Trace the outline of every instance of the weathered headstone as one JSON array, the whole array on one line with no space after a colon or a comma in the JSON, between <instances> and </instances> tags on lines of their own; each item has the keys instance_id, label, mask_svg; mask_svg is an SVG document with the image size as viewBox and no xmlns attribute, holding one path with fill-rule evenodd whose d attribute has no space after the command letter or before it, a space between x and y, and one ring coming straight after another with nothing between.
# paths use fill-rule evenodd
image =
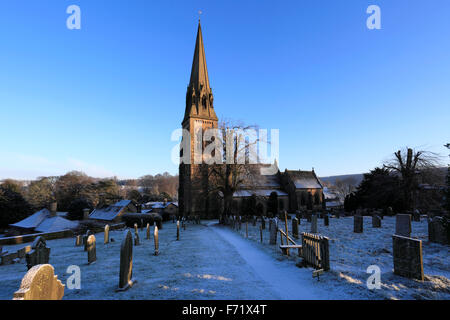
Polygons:
<instances>
[{"instance_id":1,"label":"weathered headstone","mask_svg":"<svg viewBox=\"0 0 450 320\"><path fill-rule=\"evenodd\" d=\"M81 246L82 244L82 237L81 235L77 235L75 241L75 246Z\"/></svg>"},{"instance_id":2,"label":"weathered headstone","mask_svg":"<svg viewBox=\"0 0 450 320\"><path fill-rule=\"evenodd\" d=\"M423 265L422 244L421 240L395 235L393 235L393 251L394 273L395 274L405 277L416 279L423 281L424 279Z\"/></svg>"},{"instance_id":3,"label":"weathered headstone","mask_svg":"<svg viewBox=\"0 0 450 320\"><path fill-rule=\"evenodd\" d=\"M324 226L329 226L329 215L326 213L324 213L323 216L324 222Z\"/></svg>"},{"instance_id":4,"label":"weathered headstone","mask_svg":"<svg viewBox=\"0 0 450 320\"><path fill-rule=\"evenodd\" d=\"M146 230L146 239L149 240L150 238L150 225L151 224L147 223Z\"/></svg>"},{"instance_id":5,"label":"weathered headstone","mask_svg":"<svg viewBox=\"0 0 450 320\"><path fill-rule=\"evenodd\" d=\"M277 239L278 226L277 225L275 220L271 219L269 220L270 230L270 245L276 245Z\"/></svg>"},{"instance_id":6,"label":"weathered headstone","mask_svg":"<svg viewBox=\"0 0 450 320\"><path fill-rule=\"evenodd\" d=\"M17 251L17 255L19 259L21 259L25 257L27 253L31 251L31 246L26 246L22 248Z\"/></svg>"},{"instance_id":7,"label":"weathered headstone","mask_svg":"<svg viewBox=\"0 0 450 320\"><path fill-rule=\"evenodd\" d=\"M109 242L109 234L110 226L107 224L104 229L104 244L108 244Z\"/></svg>"},{"instance_id":8,"label":"weathered headstone","mask_svg":"<svg viewBox=\"0 0 450 320\"><path fill-rule=\"evenodd\" d=\"M401 236L406 237L410 237L411 233L411 216L408 214L397 214L396 217L396 225L395 234Z\"/></svg>"},{"instance_id":9,"label":"weathered headstone","mask_svg":"<svg viewBox=\"0 0 450 320\"><path fill-rule=\"evenodd\" d=\"M48 264L49 260L50 252L50 248L47 248L45 239L43 237L39 236L34 241L31 247L32 250L26 254L26 256L27 266L29 270L34 266L40 264Z\"/></svg>"},{"instance_id":10,"label":"weathered headstone","mask_svg":"<svg viewBox=\"0 0 450 320\"><path fill-rule=\"evenodd\" d=\"M299 238L298 227L298 220L297 218L293 218L292 221L292 230L293 236L297 239Z\"/></svg>"},{"instance_id":11,"label":"weathered headstone","mask_svg":"<svg viewBox=\"0 0 450 320\"><path fill-rule=\"evenodd\" d=\"M393 211L392 207L387 207L386 211L386 215L389 216L390 216L394 215L394 211Z\"/></svg>"},{"instance_id":12,"label":"weathered headstone","mask_svg":"<svg viewBox=\"0 0 450 320\"><path fill-rule=\"evenodd\" d=\"M138 233L135 233L134 238L134 244L135 246L139 246L140 244L140 238Z\"/></svg>"},{"instance_id":13,"label":"weathered headstone","mask_svg":"<svg viewBox=\"0 0 450 320\"><path fill-rule=\"evenodd\" d=\"M363 233L363 216L359 215L355 215L354 218L354 233Z\"/></svg>"},{"instance_id":14,"label":"weathered headstone","mask_svg":"<svg viewBox=\"0 0 450 320\"><path fill-rule=\"evenodd\" d=\"M311 233L317 233L317 222L318 216L316 214L312 214L311 219Z\"/></svg>"},{"instance_id":15,"label":"weathered headstone","mask_svg":"<svg viewBox=\"0 0 450 320\"><path fill-rule=\"evenodd\" d=\"M94 235L95 234L91 231L89 230L88 229L86 233L83 237L84 252L85 251L87 251L87 240L90 235Z\"/></svg>"},{"instance_id":16,"label":"weathered headstone","mask_svg":"<svg viewBox=\"0 0 450 320\"><path fill-rule=\"evenodd\" d=\"M90 235L87 240L87 250L88 260L88 264L91 264L97 260L96 255L96 240L95 235Z\"/></svg>"},{"instance_id":17,"label":"weathered headstone","mask_svg":"<svg viewBox=\"0 0 450 320\"><path fill-rule=\"evenodd\" d=\"M256 226L256 222L257 218L254 216L253 215L252 224L254 226Z\"/></svg>"},{"instance_id":18,"label":"weathered headstone","mask_svg":"<svg viewBox=\"0 0 450 320\"><path fill-rule=\"evenodd\" d=\"M89 208L85 208L84 210L83 208L83 220L88 220L89 218L90 209Z\"/></svg>"},{"instance_id":19,"label":"weathered headstone","mask_svg":"<svg viewBox=\"0 0 450 320\"><path fill-rule=\"evenodd\" d=\"M431 219L428 219L428 238L430 242L438 243L443 244L450 244L450 220L446 220L444 217L436 216Z\"/></svg>"},{"instance_id":20,"label":"weathered headstone","mask_svg":"<svg viewBox=\"0 0 450 320\"><path fill-rule=\"evenodd\" d=\"M180 221L177 221L177 231L176 235L177 237L177 241L179 241L180 237Z\"/></svg>"},{"instance_id":21,"label":"weathered headstone","mask_svg":"<svg viewBox=\"0 0 450 320\"><path fill-rule=\"evenodd\" d=\"M14 293L13 300L61 300L64 294L64 286L54 273L54 269L52 265L48 264L38 264L40 265L33 266L26 274L22 280L19 290Z\"/></svg>"},{"instance_id":22,"label":"weathered headstone","mask_svg":"<svg viewBox=\"0 0 450 320\"><path fill-rule=\"evenodd\" d=\"M372 227L375 228L380 228L381 226L381 218L379 216L375 215L373 215L372 218Z\"/></svg>"},{"instance_id":23,"label":"weathered headstone","mask_svg":"<svg viewBox=\"0 0 450 320\"><path fill-rule=\"evenodd\" d=\"M265 225L266 225L264 217L262 217L261 220L261 226L262 230L265 230Z\"/></svg>"},{"instance_id":24,"label":"weathered headstone","mask_svg":"<svg viewBox=\"0 0 450 320\"><path fill-rule=\"evenodd\" d=\"M121 244L120 259L119 287L116 291L124 291L128 289L133 286L136 281L132 279L133 254L133 242L131 231L127 229L125 237Z\"/></svg>"},{"instance_id":25,"label":"weathered headstone","mask_svg":"<svg viewBox=\"0 0 450 320\"><path fill-rule=\"evenodd\" d=\"M159 255L159 238L158 234L159 236L158 226L155 226L154 231L154 238L155 250L154 254L155 256Z\"/></svg>"},{"instance_id":26,"label":"weathered headstone","mask_svg":"<svg viewBox=\"0 0 450 320\"><path fill-rule=\"evenodd\" d=\"M134 223L134 231L136 235L138 232L138 227L137 223Z\"/></svg>"}]
</instances>

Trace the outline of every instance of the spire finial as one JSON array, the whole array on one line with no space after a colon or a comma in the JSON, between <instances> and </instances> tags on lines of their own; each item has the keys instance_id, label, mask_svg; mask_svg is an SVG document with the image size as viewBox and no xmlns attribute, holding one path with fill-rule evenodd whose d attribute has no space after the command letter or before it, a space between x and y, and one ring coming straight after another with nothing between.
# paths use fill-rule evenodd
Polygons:
<instances>
[{"instance_id":1,"label":"spire finial","mask_svg":"<svg viewBox=\"0 0 450 320\"><path fill-rule=\"evenodd\" d=\"M202 13L203 13L200 9L198 12L199 16L199 20L198 18L199 22L200 23Z\"/></svg>"}]
</instances>

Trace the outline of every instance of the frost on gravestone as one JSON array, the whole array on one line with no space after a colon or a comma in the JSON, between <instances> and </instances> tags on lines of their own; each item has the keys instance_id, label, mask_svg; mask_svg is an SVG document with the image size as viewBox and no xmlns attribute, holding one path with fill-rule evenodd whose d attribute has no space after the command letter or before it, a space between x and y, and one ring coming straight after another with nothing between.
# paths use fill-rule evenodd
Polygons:
<instances>
[{"instance_id":1,"label":"frost on gravestone","mask_svg":"<svg viewBox=\"0 0 450 320\"><path fill-rule=\"evenodd\" d=\"M87 248L88 260L88 264L90 264L96 261L97 260L96 255L96 240L95 235L90 235L87 240Z\"/></svg>"},{"instance_id":2,"label":"frost on gravestone","mask_svg":"<svg viewBox=\"0 0 450 320\"><path fill-rule=\"evenodd\" d=\"M48 248L47 248L45 239L43 237L39 236L34 241L31 247L31 251L30 251L26 254L27 268L30 270L33 266L41 264L48 264L49 260L50 250L52 249Z\"/></svg>"},{"instance_id":3,"label":"frost on gravestone","mask_svg":"<svg viewBox=\"0 0 450 320\"><path fill-rule=\"evenodd\" d=\"M396 217L396 225L395 234L398 235L406 237L410 237L411 233L411 216L408 214L397 214Z\"/></svg>"},{"instance_id":4,"label":"frost on gravestone","mask_svg":"<svg viewBox=\"0 0 450 320\"><path fill-rule=\"evenodd\" d=\"M61 300L64 294L64 286L54 273L54 269L52 265L48 264L40 264L31 268L26 274L22 280L19 290L14 293L13 300Z\"/></svg>"},{"instance_id":5,"label":"frost on gravestone","mask_svg":"<svg viewBox=\"0 0 450 320\"><path fill-rule=\"evenodd\" d=\"M363 216L357 215L355 215L354 218L354 233L363 233Z\"/></svg>"},{"instance_id":6,"label":"frost on gravestone","mask_svg":"<svg viewBox=\"0 0 450 320\"><path fill-rule=\"evenodd\" d=\"M120 260L119 287L116 291L124 291L128 289L133 286L136 281L132 279L133 254L133 240L131 232L127 229L124 240L121 242Z\"/></svg>"},{"instance_id":7,"label":"frost on gravestone","mask_svg":"<svg viewBox=\"0 0 450 320\"><path fill-rule=\"evenodd\" d=\"M423 281L424 279L423 265L422 244L421 240L395 235L393 235L393 254L394 270L394 274Z\"/></svg>"},{"instance_id":8,"label":"frost on gravestone","mask_svg":"<svg viewBox=\"0 0 450 320\"><path fill-rule=\"evenodd\" d=\"M85 251L87 251L87 240L89 236L95 234L91 231L89 230L88 229L86 233L83 237L84 252Z\"/></svg>"}]
</instances>

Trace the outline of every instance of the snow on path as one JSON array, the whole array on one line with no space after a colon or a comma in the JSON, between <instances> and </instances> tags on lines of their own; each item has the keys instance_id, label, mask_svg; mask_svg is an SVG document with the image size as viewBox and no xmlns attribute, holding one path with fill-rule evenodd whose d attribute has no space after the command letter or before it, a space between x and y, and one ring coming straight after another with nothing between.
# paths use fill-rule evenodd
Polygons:
<instances>
[{"instance_id":1,"label":"snow on path","mask_svg":"<svg viewBox=\"0 0 450 320\"><path fill-rule=\"evenodd\" d=\"M309 300L324 299L330 298L323 289L321 290L313 285L311 280L312 276L311 272L306 269L300 269L292 263L287 263L278 261L265 252L259 249L256 245L249 241L244 239L226 227L211 222L208 226L212 227L212 229L226 241L232 245L239 254L256 273L270 285L277 294L284 300L301 300L305 299Z\"/></svg>"}]
</instances>

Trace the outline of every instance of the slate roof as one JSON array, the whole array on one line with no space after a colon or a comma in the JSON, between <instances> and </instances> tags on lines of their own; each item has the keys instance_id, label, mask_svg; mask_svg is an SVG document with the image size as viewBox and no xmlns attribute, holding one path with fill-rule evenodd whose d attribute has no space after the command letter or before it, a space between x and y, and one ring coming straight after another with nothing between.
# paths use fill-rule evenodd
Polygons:
<instances>
[{"instance_id":1,"label":"slate roof","mask_svg":"<svg viewBox=\"0 0 450 320\"><path fill-rule=\"evenodd\" d=\"M122 200L112 205L105 208L100 209L96 209L90 214L90 218L92 219L101 220L111 221L118 217L131 202L131 200Z\"/></svg>"},{"instance_id":2,"label":"slate roof","mask_svg":"<svg viewBox=\"0 0 450 320\"><path fill-rule=\"evenodd\" d=\"M289 195L285 192L280 190L274 189L266 189L260 190L262 189L259 189L255 190L240 190L236 191L233 195L233 197L251 197L254 193L256 196L263 197L269 197L272 192L276 192L278 196L287 196Z\"/></svg>"},{"instance_id":3,"label":"slate roof","mask_svg":"<svg viewBox=\"0 0 450 320\"><path fill-rule=\"evenodd\" d=\"M321 189L322 187L321 183L320 182L313 171L300 171L286 170L285 173L294 184L296 189Z\"/></svg>"},{"instance_id":4,"label":"slate roof","mask_svg":"<svg viewBox=\"0 0 450 320\"><path fill-rule=\"evenodd\" d=\"M78 222L71 221L63 218L59 216L52 217L50 211L47 209L42 209L23 220L14 224L9 225L12 227L24 229L32 229L35 231L44 233L60 231L70 229L76 228L78 226Z\"/></svg>"}]
</instances>

